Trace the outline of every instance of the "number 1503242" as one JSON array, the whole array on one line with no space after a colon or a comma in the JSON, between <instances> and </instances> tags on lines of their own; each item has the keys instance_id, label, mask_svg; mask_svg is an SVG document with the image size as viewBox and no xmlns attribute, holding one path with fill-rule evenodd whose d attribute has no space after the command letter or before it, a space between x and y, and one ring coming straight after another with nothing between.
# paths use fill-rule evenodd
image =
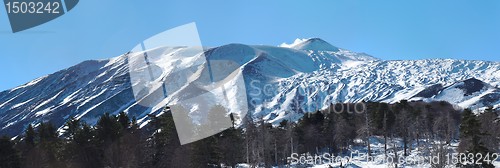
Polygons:
<instances>
[{"instance_id":1,"label":"number 1503242","mask_svg":"<svg viewBox=\"0 0 500 168\"><path fill-rule=\"evenodd\" d=\"M8 2L5 4L7 12L7 13L22 14L49 14L53 13L54 14L58 14L61 10L60 6L61 6L59 2L17 2L13 1L15 2Z\"/></svg>"}]
</instances>

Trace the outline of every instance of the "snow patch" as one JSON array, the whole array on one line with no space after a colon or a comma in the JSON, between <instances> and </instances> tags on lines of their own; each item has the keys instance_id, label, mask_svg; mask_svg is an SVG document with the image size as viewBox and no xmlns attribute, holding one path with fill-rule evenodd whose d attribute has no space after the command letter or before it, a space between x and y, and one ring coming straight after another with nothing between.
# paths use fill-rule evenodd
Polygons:
<instances>
[{"instance_id":1,"label":"snow patch","mask_svg":"<svg viewBox=\"0 0 500 168\"><path fill-rule=\"evenodd\" d=\"M49 107L49 108L39 111L35 113L35 117L38 117L46 114L50 112L52 109L51 108L53 107Z\"/></svg>"},{"instance_id":2,"label":"snow patch","mask_svg":"<svg viewBox=\"0 0 500 168\"><path fill-rule=\"evenodd\" d=\"M35 98L32 98L28 100L15 105L11 107L11 110L19 107L24 105L29 102L33 100Z\"/></svg>"},{"instance_id":3,"label":"snow patch","mask_svg":"<svg viewBox=\"0 0 500 168\"><path fill-rule=\"evenodd\" d=\"M59 92L54 96L48 99L36 106L33 110L34 111L38 109L52 101L60 95L64 90L62 90Z\"/></svg>"},{"instance_id":4,"label":"snow patch","mask_svg":"<svg viewBox=\"0 0 500 168\"><path fill-rule=\"evenodd\" d=\"M49 76L47 75L42 77L41 77L31 81L23 85L22 85L10 90L10 92L23 88L24 88L35 85L36 84L47 77Z\"/></svg>"}]
</instances>

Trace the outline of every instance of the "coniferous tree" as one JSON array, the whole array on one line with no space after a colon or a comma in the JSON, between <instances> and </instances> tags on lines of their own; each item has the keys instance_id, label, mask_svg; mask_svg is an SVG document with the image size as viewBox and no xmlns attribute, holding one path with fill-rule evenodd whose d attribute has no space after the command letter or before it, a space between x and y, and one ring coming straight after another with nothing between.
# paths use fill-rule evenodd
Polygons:
<instances>
[{"instance_id":1,"label":"coniferous tree","mask_svg":"<svg viewBox=\"0 0 500 168\"><path fill-rule=\"evenodd\" d=\"M105 114L101 116L97 123L95 127L96 133L97 138L99 139L101 143L108 145L112 142L116 140L117 140L121 133L121 127L115 116L108 114L110 113L105 113Z\"/></svg>"},{"instance_id":2,"label":"coniferous tree","mask_svg":"<svg viewBox=\"0 0 500 168\"><path fill-rule=\"evenodd\" d=\"M52 123L48 122L46 123L41 123L39 127L38 132L40 140L40 142L51 142L55 141L58 137L57 132L55 128Z\"/></svg>"},{"instance_id":3,"label":"coniferous tree","mask_svg":"<svg viewBox=\"0 0 500 168\"><path fill-rule=\"evenodd\" d=\"M242 149L244 149L243 144L242 129L239 129L232 127L220 133L217 147L217 148L221 150L221 155L220 162L228 166L234 167L238 163L243 163L244 161L243 156L244 154Z\"/></svg>"},{"instance_id":4,"label":"coniferous tree","mask_svg":"<svg viewBox=\"0 0 500 168\"><path fill-rule=\"evenodd\" d=\"M74 136L79 129L81 129L81 124L80 120L73 117L65 123L64 128L66 136L70 139L73 139Z\"/></svg>"},{"instance_id":5,"label":"coniferous tree","mask_svg":"<svg viewBox=\"0 0 500 168\"><path fill-rule=\"evenodd\" d=\"M28 148L29 149L33 148L35 145L35 141L36 133L32 125L33 124L29 124L27 130L25 132L25 137L24 141L26 144Z\"/></svg>"},{"instance_id":6,"label":"coniferous tree","mask_svg":"<svg viewBox=\"0 0 500 168\"><path fill-rule=\"evenodd\" d=\"M14 143L11 141L9 137L8 137L5 136L0 138L0 167L3 168L19 168L20 166L20 160L18 152L14 147Z\"/></svg>"},{"instance_id":7,"label":"coniferous tree","mask_svg":"<svg viewBox=\"0 0 500 168\"><path fill-rule=\"evenodd\" d=\"M139 126L137 122L137 118L134 116L132 117L131 126L132 130L136 130L139 129Z\"/></svg>"},{"instance_id":8,"label":"coniferous tree","mask_svg":"<svg viewBox=\"0 0 500 168\"><path fill-rule=\"evenodd\" d=\"M66 134L68 136L67 141L65 144L65 151L64 151L66 166L69 167L102 167L102 153L99 149L98 142L95 138L95 131L91 126L84 122L73 120L67 121L66 129L71 131L67 131Z\"/></svg>"},{"instance_id":9,"label":"coniferous tree","mask_svg":"<svg viewBox=\"0 0 500 168\"><path fill-rule=\"evenodd\" d=\"M102 156L102 162L103 166L116 167L121 167L122 161L119 157L121 153L120 148L120 144L119 139L122 134L123 130L116 116L106 113L100 117L95 126L96 138L96 142L99 150L97 154Z\"/></svg>"},{"instance_id":10,"label":"coniferous tree","mask_svg":"<svg viewBox=\"0 0 500 168\"><path fill-rule=\"evenodd\" d=\"M490 163L484 162L482 159L492 151L487 149L481 139L484 132L481 130L481 126L477 117L470 109L465 109L462 114L462 121L460 127L460 138L461 142L459 145L459 152L466 153L471 153L474 155L471 157L467 156L467 161L469 161L468 167L495 167ZM476 155L480 154L484 157L480 158ZM480 163L482 164L475 164Z\"/></svg>"},{"instance_id":11,"label":"coniferous tree","mask_svg":"<svg viewBox=\"0 0 500 168\"><path fill-rule=\"evenodd\" d=\"M129 128L130 124L131 123L129 118L127 114L124 112L120 112L117 117L118 121L123 129L125 129Z\"/></svg>"},{"instance_id":12,"label":"coniferous tree","mask_svg":"<svg viewBox=\"0 0 500 168\"><path fill-rule=\"evenodd\" d=\"M220 134L216 134L218 135L211 136L198 141L196 141L190 144L192 148L192 161L190 167L218 167L220 163L221 152L217 145L218 141L217 137L221 135Z\"/></svg>"},{"instance_id":13,"label":"coniferous tree","mask_svg":"<svg viewBox=\"0 0 500 168\"><path fill-rule=\"evenodd\" d=\"M176 130L172 114L170 111L164 114L153 119L153 123L156 130L153 137L153 141L154 153L152 162L153 166L158 166L162 167L167 166L173 163L172 157L176 148L180 146L180 144Z\"/></svg>"},{"instance_id":14,"label":"coniferous tree","mask_svg":"<svg viewBox=\"0 0 500 168\"><path fill-rule=\"evenodd\" d=\"M59 157L61 149L61 141L58 137L57 131L53 125L52 123L48 122L44 123L41 123L38 128L38 133L40 141L40 144L38 145L40 154L39 152L37 155L40 155L42 163L41 162L42 167L60 167L62 163L60 163Z\"/></svg>"}]
</instances>

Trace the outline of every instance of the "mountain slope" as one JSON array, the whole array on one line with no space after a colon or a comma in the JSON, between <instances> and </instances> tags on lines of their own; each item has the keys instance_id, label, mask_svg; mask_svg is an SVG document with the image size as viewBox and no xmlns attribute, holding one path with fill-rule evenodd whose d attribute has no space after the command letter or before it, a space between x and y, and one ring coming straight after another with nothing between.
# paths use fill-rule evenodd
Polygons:
<instances>
[{"instance_id":1,"label":"mountain slope","mask_svg":"<svg viewBox=\"0 0 500 168\"><path fill-rule=\"evenodd\" d=\"M458 82L446 87L439 87L440 85L435 87L431 87L425 90L414 96L411 100L427 100L425 101L436 100L440 101L442 100L456 104L463 108L470 108L475 109L483 107L494 106L500 104L500 89L492 86L484 82L474 78L471 78L466 80Z\"/></svg>"},{"instance_id":2,"label":"mountain slope","mask_svg":"<svg viewBox=\"0 0 500 168\"><path fill-rule=\"evenodd\" d=\"M496 62L443 59L383 61L363 53L357 53L336 47L318 38L300 40L293 44L280 47L231 44L209 49L204 52L205 59L215 62L219 60L231 60L234 64L210 64L211 70L227 75L228 69L235 71L244 78L246 88L249 112L257 119L264 119L270 122L276 122L282 119L299 119L304 113L327 107L330 103L341 102L375 101L394 102L404 99L427 100L433 99L450 101L464 107L479 108L489 105L499 105L497 85L500 81L500 63ZM148 122L147 114L156 113L152 108L143 106L135 100L133 88L129 74L129 57L123 55L108 60L86 61L74 66L34 80L24 85L0 93L0 134L17 135L23 131L29 123L36 124L45 121L50 121L60 128L69 117L80 118L91 124L96 122L97 117L106 112L113 114L124 111L137 118L144 124ZM157 73L166 80L169 85L176 86L178 93L189 84L168 75L172 71ZM458 99L450 99L451 90L461 89L468 96L463 96ZM165 49L161 52L166 56L174 55L178 52L187 51L188 47L174 50ZM182 94L172 94L171 100L178 98ZM202 70L209 65L203 64L198 65Z\"/></svg>"}]
</instances>

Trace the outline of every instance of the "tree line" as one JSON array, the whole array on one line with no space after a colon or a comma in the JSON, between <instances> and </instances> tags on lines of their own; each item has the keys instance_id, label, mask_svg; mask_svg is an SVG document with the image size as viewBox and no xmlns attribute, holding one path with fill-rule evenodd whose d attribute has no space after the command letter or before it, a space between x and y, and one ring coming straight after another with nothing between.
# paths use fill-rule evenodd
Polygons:
<instances>
[{"instance_id":1,"label":"tree line","mask_svg":"<svg viewBox=\"0 0 500 168\"><path fill-rule=\"evenodd\" d=\"M41 123L37 126L29 125L22 136L13 140L7 137L0 138L0 168L33 167L48 167L52 168L65 167L227 167L233 167L239 163L247 163L253 166L269 167L287 165L292 153L303 153L320 154L326 152L342 155L348 153L351 145L365 145L370 155L380 154L391 155L397 150L403 150L403 156L407 156L417 147L429 149L428 153L444 155L451 152L446 146L459 141L458 152L469 152L486 154L499 151L500 125L497 111L490 108L476 115L470 109L458 110L446 102L409 102L404 100L397 103L363 102L366 108L360 113L346 111L342 109L354 109L355 104L333 104L327 109L305 114L298 122L284 120L274 125L265 122L261 119L256 120L250 116L243 117L241 127L232 127L210 137L185 145L180 145L172 115L167 107L165 114L157 116L149 115L150 123L144 127L139 129L136 119L123 112L116 115L102 114L94 126L72 117L60 132L49 122ZM378 137L384 141L384 152L370 150L370 137ZM402 144L387 143L396 138L401 140ZM439 167L443 166L444 162L432 166ZM471 163L468 167L480 167ZM492 165L482 164L487 167Z\"/></svg>"}]
</instances>

